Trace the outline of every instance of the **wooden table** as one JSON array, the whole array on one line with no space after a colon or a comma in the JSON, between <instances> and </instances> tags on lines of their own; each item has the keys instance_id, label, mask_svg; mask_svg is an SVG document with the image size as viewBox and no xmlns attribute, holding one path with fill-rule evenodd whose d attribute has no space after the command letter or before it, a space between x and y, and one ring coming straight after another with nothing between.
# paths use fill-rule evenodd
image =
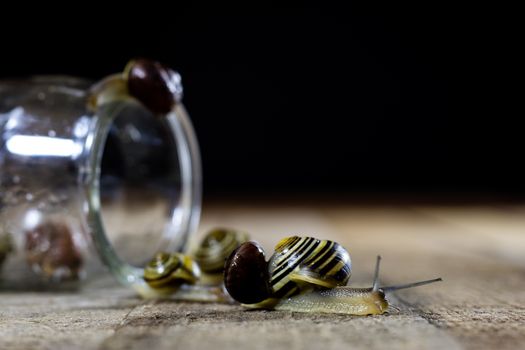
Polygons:
<instances>
[{"instance_id":1,"label":"wooden table","mask_svg":"<svg viewBox=\"0 0 525 350\"><path fill-rule=\"evenodd\" d=\"M399 204L371 205L316 203L306 204L269 201L261 204L247 201L208 203L204 208L201 233L217 225L234 227L248 231L271 253L273 245L282 237L295 234L308 235L337 240L349 249L353 260L353 285L370 285L376 254L383 255L381 278L385 285L441 276L445 280L441 283L395 293L388 298L399 310L386 315L370 317L355 317L342 315L316 315L271 311L245 311L240 306L232 305L144 301L135 297L132 292L118 286L106 275L92 281L79 293L0 292L0 349L92 349L257 349L432 349L481 348L516 349L525 347L525 211L525 205L421 205Z\"/></svg>"}]
</instances>

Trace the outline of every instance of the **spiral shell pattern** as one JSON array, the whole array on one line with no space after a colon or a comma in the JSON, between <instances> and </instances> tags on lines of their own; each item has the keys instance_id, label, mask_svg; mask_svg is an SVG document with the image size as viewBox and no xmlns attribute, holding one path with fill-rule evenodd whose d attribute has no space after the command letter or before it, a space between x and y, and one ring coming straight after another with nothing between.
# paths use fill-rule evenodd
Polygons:
<instances>
[{"instance_id":1,"label":"spiral shell pattern","mask_svg":"<svg viewBox=\"0 0 525 350\"><path fill-rule=\"evenodd\" d=\"M210 231L203 240L197 251L195 253L195 260L199 265L203 272L211 274L217 273L222 274L224 267L225 261L236 248L243 243L249 240L248 234L244 232L228 229L219 228Z\"/></svg>"},{"instance_id":2,"label":"spiral shell pattern","mask_svg":"<svg viewBox=\"0 0 525 350\"><path fill-rule=\"evenodd\" d=\"M169 253L162 252L157 254L153 260L149 262L144 271L144 279L150 287L157 289L171 288L175 288L184 283L187 284L193 284L197 282L200 277L200 269L196 262L188 256L178 253L169 254Z\"/></svg>"},{"instance_id":3,"label":"spiral shell pattern","mask_svg":"<svg viewBox=\"0 0 525 350\"><path fill-rule=\"evenodd\" d=\"M303 288L314 285L320 287L331 288L346 285L351 275L351 261L349 253L338 243L327 240L321 240L314 238L293 236L281 240L277 245L268 265L270 276L270 283L273 298L284 298L298 293Z\"/></svg>"}]
</instances>

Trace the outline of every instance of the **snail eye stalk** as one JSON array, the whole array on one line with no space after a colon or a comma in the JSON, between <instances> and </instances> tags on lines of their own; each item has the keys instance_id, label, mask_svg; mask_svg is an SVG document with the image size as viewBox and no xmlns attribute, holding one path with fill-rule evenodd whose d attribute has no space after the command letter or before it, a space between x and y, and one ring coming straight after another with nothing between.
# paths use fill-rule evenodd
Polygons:
<instances>
[{"instance_id":1,"label":"snail eye stalk","mask_svg":"<svg viewBox=\"0 0 525 350\"><path fill-rule=\"evenodd\" d=\"M415 282L405 284L389 286L381 287L379 289L386 293L387 292L391 292L403 289L411 288L425 285L433 283L442 281L442 278L434 278L436 279L432 279Z\"/></svg>"},{"instance_id":2,"label":"snail eye stalk","mask_svg":"<svg viewBox=\"0 0 525 350\"><path fill-rule=\"evenodd\" d=\"M379 277L380 263L382 258L379 254L377 257L376 263L374 276L372 288L373 291L377 291L379 287Z\"/></svg>"}]
</instances>

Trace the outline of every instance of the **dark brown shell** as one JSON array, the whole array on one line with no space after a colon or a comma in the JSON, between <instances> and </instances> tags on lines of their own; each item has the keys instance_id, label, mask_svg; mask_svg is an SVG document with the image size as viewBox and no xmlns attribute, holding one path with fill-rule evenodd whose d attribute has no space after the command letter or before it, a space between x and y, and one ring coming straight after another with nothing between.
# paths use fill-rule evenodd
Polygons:
<instances>
[{"instance_id":1,"label":"dark brown shell","mask_svg":"<svg viewBox=\"0 0 525 350\"><path fill-rule=\"evenodd\" d=\"M26 260L31 267L37 272L47 278L62 279L78 279L82 264L82 258L74 243L71 230L68 225L62 222L54 221L48 221L38 225L34 228L25 232L25 242Z\"/></svg>"},{"instance_id":2,"label":"dark brown shell","mask_svg":"<svg viewBox=\"0 0 525 350\"><path fill-rule=\"evenodd\" d=\"M230 256L227 260L225 265L224 280L226 289L233 299L241 303L248 304L252 304L260 302L268 298L270 294L268 266L265 257L264 251L260 245L253 241L249 241L240 245Z\"/></svg>"},{"instance_id":3,"label":"dark brown shell","mask_svg":"<svg viewBox=\"0 0 525 350\"><path fill-rule=\"evenodd\" d=\"M125 72L127 77L129 93L143 103L149 109L154 113L165 114L171 111L174 105L182 97L182 88L180 75L173 70L156 61L144 59L137 59L130 62L127 67Z\"/></svg>"}]
</instances>

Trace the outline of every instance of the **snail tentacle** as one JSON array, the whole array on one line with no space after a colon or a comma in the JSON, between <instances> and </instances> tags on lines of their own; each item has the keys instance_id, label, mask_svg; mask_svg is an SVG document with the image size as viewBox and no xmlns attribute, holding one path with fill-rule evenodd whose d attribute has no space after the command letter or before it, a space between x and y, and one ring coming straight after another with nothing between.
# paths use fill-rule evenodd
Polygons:
<instances>
[{"instance_id":1,"label":"snail tentacle","mask_svg":"<svg viewBox=\"0 0 525 350\"><path fill-rule=\"evenodd\" d=\"M413 282L405 284L396 285L380 287L379 289L385 292L391 292L403 289L411 288L419 286L421 286L437 282L443 281L443 279L441 278L434 278L436 279L422 280L424 281Z\"/></svg>"},{"instance_id":2,"label":"snail tentacle","mask_svg":"<svg viewBox=\"0 0 525 350\"><path fill-rule=\"evenodd\" d=\"M380 265L381 259L382 259L380 255L378 255L376 260L376 264L375 268L373 281L372 288L373 291L377 291L379 288L379 275Z\"/></svg>"}]
</instances>

